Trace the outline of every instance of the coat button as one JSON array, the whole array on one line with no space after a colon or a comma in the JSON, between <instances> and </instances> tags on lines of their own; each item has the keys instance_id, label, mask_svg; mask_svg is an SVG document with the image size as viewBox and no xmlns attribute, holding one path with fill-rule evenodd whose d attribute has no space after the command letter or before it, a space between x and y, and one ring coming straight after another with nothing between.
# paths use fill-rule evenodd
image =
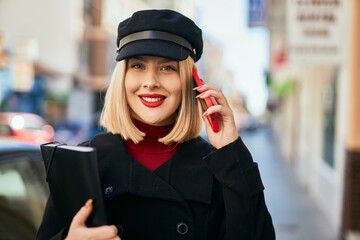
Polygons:
<instances>
[{"instance_id":1,"label":"coat button","mask_svg":"<svg viewBox=\"0 0 360 240\"><path fill-rule=\"evenodd\" d=\"M105 195L109 195L109 194L113 193L113 186L109 186L105 188L104 193Z\"/></svg>"},{"instance_id":2,"label":"coat button","mask_svg":"<svg viewBox=\"0 0 360 240\"><path fill-rule=\"evenodd\" d=\"M177 224L177 232L182 235L183 235L187 234L188 230L188 228L187 224L186 224L182 222L181 222Z\"/></svg>"}]
</instances>

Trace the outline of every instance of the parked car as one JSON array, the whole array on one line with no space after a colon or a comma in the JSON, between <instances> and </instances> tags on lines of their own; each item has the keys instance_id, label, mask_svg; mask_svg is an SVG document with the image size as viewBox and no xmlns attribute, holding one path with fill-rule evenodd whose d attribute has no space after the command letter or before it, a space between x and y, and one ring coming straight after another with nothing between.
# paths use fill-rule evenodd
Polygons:
<instances>
[{"instance_id":1,"label":"parked car","mask_svg":"<svg viewBox=\"0 0 360 240\"><path fill-rule=\"evenodd\" d=\"M31 113L5 112L0 112L0 136L9 136L13 138L31 143L38 144L49 142L54 140L54 131L53 127L48 124L41 116Z\"/></svg>"},{"instance_id":2,"label":"parked car","mask_svg":"<svg viewBox=\"0 0 360 240\"><path fill-rule=\"evenodd\" d=\"M37 229L39 227L49 192L45 178L46 173L39 146L19 142L13 139L0 137L0 239L22 240L35 239Z\"/></svg>"}]
</instances>

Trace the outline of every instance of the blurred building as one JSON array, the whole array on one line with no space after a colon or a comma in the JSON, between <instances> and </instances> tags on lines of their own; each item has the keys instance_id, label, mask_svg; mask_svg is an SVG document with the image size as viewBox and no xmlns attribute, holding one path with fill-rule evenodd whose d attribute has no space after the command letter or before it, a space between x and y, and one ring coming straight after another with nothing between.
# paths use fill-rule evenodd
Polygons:
<instances>
[{"instance_id":1,"label":"blurred building","mask_svg":"<svg viewBox=\"0 0 360 240\"><path fill-rule=\"evenodd\" d=\"M23 2L6 0L0 2L0 30L5 34L6 38L5 46L9 54L9 62L12 71L11 84L11 90L24 99L25 106L27 102L27 97L33 98L35 95L39 96L39 92L31 92L31 86L41 89L43 87L47 89L48 105L39 107L44 107L48 115L47 117L50 122L66 117L66 101L71 94L72 86L72 77L78 68L78 61L79 57L78 50L83 34L82 7L82 1L66 1L52 2L41 0L27 1ZM18 107L14 107L9 110L18 110ZM43 86L40 87L34 85L39 83Z\"/></svg>"},{"instance_id":2,"label":"blurred building","mask_svg":"<svg viewBox=\"0 0 360 240\"><path fill-rule=\"evenodd\" d=\"M359 107L360 97L357 93L359 86L360 71L357 65L360 59L360 50L358 43L360 36L360 2L356 0L291 1L281 0L267 0L268 16L267 24L270 34L270 49L269 86L272 117L272 125L277 135L280 148L283 155L292 166L298 179L330 221L332 228L336 229L341 239L352 239L360 233L360 180L359 175L360 167L360 130L358 126L360 111Z\"/></svg>"}]
</instances>

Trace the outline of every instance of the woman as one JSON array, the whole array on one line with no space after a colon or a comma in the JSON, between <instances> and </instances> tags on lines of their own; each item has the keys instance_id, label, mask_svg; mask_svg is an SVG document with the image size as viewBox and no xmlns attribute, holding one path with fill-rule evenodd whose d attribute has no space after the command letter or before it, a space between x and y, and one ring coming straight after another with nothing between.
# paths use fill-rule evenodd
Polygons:
<instances>
[{"instance_id":1,"label":"woman","mask_svg":"<svg viewBox=\"0 0 360 240\"><path fill-rule=\"evenodd\" d=\"M153 240L194 239L198 240L275 239L273 224L264 200L263 187L257 166L237 132L232 111L220 90L205 84L194 89L192 74L195 63L201 56L203 46L201 30L191 20L177 12L169 10L146 10L137 12L119 24L117 43L118 48L117 63L107 92L101 122L108 132L96 136L85 144L97 148L99 163L99 169L109 225L91 228L86 227L85 222L92 210L92 200L88 201L74 217L70 226L62 226L56 223L56 214L49 199L38 234L38 239L110 239ZM201 113L197 98L203 99L210 96L216 98L218 104ZM205 117L215 113L219 115L219 132L214 132ZM202 126L202 117L205 121L207 134L210 144L199 137Z\"/></svg>"}]
</instances>

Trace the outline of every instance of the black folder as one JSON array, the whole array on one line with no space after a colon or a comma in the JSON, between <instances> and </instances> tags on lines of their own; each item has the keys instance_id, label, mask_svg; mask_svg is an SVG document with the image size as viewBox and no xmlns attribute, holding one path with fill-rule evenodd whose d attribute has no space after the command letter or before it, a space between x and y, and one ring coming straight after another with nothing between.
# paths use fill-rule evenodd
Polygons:
<instances>
[{"instance_id":1,"label":"black folder","mask_svg":"<svg viewBox=\"0 0 360 240\"><path fill-rule=\"evenodd\" d=\"M88 227L106 225L107 222L98 168L96 149L84 146L72 146L56 142L51 142L40 146L45 167L47 174L47 180L50 192L50 196L52 200L60 222L65 226L70 226L72 219L89 198L93 199L93 210L86 223Z\"/></svg>"}]
</instances>

